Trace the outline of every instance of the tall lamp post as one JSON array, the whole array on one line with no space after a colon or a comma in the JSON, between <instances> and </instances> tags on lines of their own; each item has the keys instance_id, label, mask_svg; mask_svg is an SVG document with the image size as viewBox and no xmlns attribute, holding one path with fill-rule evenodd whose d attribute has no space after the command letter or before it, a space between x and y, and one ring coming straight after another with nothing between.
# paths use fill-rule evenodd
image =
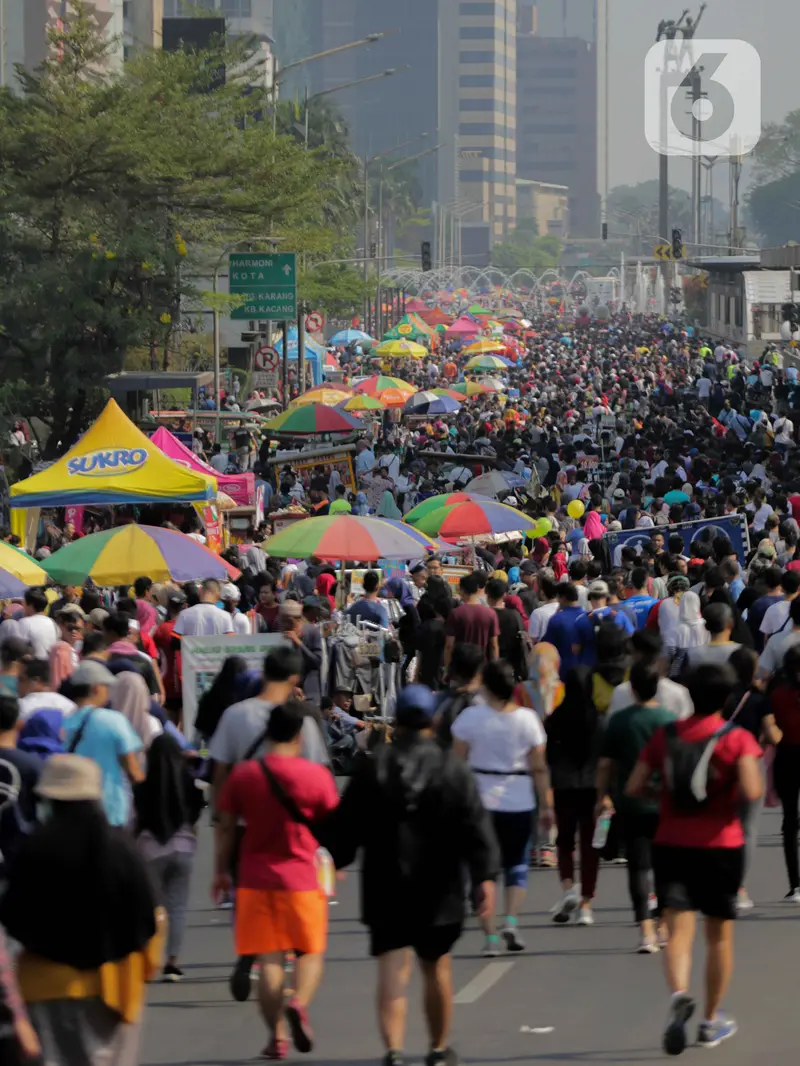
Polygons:
<instances>
[{"instance_id":1,"label":"tall lamp post","mask_svg":"<svg viewBox=\"0 0 800 1066\"><path fill-rule=\"evenodd\" d=\"M271 89L273 106L273 133L277 126L277 103L280 83L288 72L315 60L326 58L354 48L370 45L387 36L393 31L382 32L369 34L363 38L316 53L295 61L279 69L277 67L277 57L273 57L274 66L273 68Z\"/></svg>"},{"instance_id":2,"label":"tall lamp post","mask_svg":"<svg viewBox=\"0 0 800 1066\"><path fill-rule=\"evenodd\" d=\"M409 69L408 65L396 68L388 68L384 71L340 84L313 94L309 97L307 86L304 103L304 145L307 150L309 141L309 105L311 101L330 94L342 91L372 81L392 76L401 71Z\"/></svg>"}]
</instances>

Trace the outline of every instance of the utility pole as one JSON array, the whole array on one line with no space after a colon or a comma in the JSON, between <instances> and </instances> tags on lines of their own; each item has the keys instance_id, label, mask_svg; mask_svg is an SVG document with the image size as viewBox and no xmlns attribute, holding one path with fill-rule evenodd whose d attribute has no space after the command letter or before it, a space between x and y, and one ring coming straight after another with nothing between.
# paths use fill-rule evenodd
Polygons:
<instances>
[{"instance_id":1,"label":"utility pole","mask_svg":"<svg viewBox=\"0 0 800 1066\"><path fill-rule=\"evenodd\" d=\"M692 174L692 224L693 242L698 247L702 243L701 228L701 203L702 159L700 155L696 154L691 158ZM688 94L691 104L692 138L695 144L699 142L701 122L697 114L697 103L708 95L702 91L702 69L693 66Z\"/></svg>"}]
</instances>

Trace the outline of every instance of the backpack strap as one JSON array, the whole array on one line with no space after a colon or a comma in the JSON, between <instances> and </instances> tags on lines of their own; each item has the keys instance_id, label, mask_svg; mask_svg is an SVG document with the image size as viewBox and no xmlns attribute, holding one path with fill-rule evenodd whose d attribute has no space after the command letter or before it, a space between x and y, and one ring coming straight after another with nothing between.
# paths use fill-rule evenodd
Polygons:
<instances>
[{"instance_id":1,"label":"backpack strap","mask_svg":"<svg viewBox=\"0 0 800 1066\"><path fill-rule=\"evenodd\" d=\"M313 832L312 822L299 808L295 800L284 788L282 784L267 765L264 759L259 760L259 765L267 781L269 787L273 795L278 801L294 823L302 825Z\"/></svg>"},{"instance_id":2,"label":"backpack strap","mask_svg":"<svg viewBox=\"0 0 800 1066\"><path fill-rule=\"evenodd\" d=\"M67 749L67 753L71 754L75 753L77 748L82 740L90 719L93 713L96 708L90 707L83 721L76 732L76 733Z\"/></svg>"}]
</instances>

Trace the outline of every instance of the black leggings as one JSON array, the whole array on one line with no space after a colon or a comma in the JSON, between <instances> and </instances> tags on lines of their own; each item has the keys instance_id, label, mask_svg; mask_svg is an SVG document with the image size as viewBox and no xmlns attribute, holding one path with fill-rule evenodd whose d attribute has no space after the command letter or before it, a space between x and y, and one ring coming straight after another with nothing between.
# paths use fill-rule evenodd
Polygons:
<instances>
[{"instance_id":1,"label":"black leggings","mask_svg":"<svg viewBox=\"0 0 800 1066\"><path fill-rule=\"evenodd\" d=\"M777 748L773 770L775 788L780 800L783 811L782 832L784 854L790 890L800 887L800 863L798 857L798 831L800 827L800 818L798 814L798 805L800 801L800 746L781 743Z\"/></svg>"},{"instance_id":2,"label":"black leggings","mask_svg":"<svg viewBox=\"0 0 800 1066\"><path fill-rule=\"evenodd\" d=\"M627 813L620 818L627 859L628 887L636 921L641 922L653 916L657 916L657 912L650 913L649 899L652 888L652 843L658 824L658 813Z\"/></svg>"}]
</instances>

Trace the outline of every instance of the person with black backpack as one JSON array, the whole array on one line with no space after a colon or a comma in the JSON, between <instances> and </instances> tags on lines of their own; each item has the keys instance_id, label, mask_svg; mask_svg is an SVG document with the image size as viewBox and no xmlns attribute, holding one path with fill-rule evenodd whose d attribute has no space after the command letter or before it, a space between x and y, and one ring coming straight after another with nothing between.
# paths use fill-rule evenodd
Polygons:
<instances>
[{"instance_id":1,"label":"person with black backpack","mask_svg":"<svg viewBox=\"0 0 800 1066\"><path fill-rule=\"evenodd\" d=\"M667 1054L678 1055L687 1047L686 1026L696 1007L690 992L691 963L697 911L705 916L706 948L706 1003L696 1042L700 1045L713 1048L736 1033L737 1023L719 1009L733 970L733 920L737 915L737 899L744 868L744 833L740 817L741 803L757 800L764 789L758 760L762 752L752 733L738 726L735 714L727 723L721 714L737 683L729 664L704 664L687 674L686 682L696 712L690 718L661 727L646 745L625 789L628 797L643 797L651 778L658 774L662 782L659 823L653 845L653 864L658 902L669 933L665 967L672 998L662 1045Z\"/></svg>"}]
</instances>

